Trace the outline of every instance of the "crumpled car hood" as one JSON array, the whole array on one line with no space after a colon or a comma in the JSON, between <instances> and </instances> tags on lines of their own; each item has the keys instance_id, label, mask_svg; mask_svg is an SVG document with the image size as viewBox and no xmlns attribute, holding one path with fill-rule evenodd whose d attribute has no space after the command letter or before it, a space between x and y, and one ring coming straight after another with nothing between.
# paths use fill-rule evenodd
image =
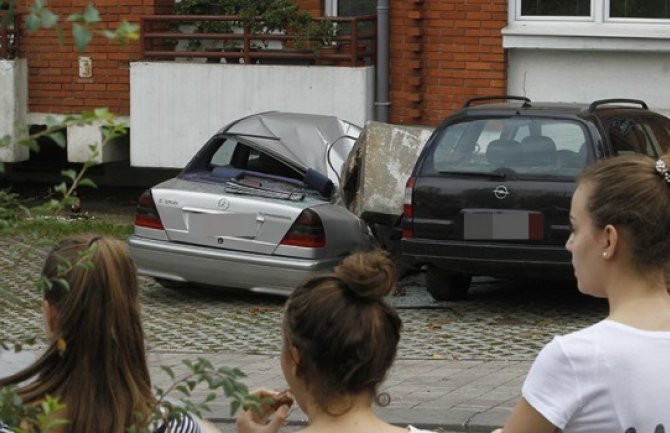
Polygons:
<instances>
[{"instance_id":1,"label":"crumpled car hood","mask_svg":"<svg viewBox=\"0 0 670 433\"><path fill-rule=\"evenodd\" d=\"M314 115L310 114L277 112L266 112L244 118L230 124L218 132L234 135L238 135L257 144L261 148L277 155L303 169L310 168L328 176L338 186L342 168L361 131L361 127L333 116ZM328 163L328 149L331 144L330 159L332 169Z\"/></svg>"}]
</instances>

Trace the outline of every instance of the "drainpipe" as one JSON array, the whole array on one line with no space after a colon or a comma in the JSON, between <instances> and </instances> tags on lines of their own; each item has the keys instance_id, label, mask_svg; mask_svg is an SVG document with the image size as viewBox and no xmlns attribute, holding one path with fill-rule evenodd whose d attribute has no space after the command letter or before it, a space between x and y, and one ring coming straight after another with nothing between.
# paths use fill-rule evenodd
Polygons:
<instances>
[{"instance_id":1,"label":"drainpipe","mask_svg":"<svg viewBox=\"0 0 670 433\"><path fill-rule=\"evenodd\" d=\"M375 114L375 120L382 122L387 122L390 104L389 97L389 0L377 0L377 48L376 71L376 89Z\"/></svg>"}]
</instances>

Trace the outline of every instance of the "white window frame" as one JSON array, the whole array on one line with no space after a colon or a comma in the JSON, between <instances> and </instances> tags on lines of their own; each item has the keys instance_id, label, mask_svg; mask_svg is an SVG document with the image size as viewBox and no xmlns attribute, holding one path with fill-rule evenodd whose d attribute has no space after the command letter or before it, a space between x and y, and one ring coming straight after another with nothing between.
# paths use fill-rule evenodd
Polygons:
<instances>
[{"instance_id":1,"label":"white window frame","mask_svg":"<svg viewBox=\"0 0 670 433\"><path fill-rule=\"evenodd\" d=\"M610 0L591 0L591 13L589 17L562 16L521 16L521 0L509 0L508 17L509 25L502 30L504 48L553 49L568 49L614 51L651 51L670 52L670 19L618 18L609 17Z\"/></svg>"}]
</instances>

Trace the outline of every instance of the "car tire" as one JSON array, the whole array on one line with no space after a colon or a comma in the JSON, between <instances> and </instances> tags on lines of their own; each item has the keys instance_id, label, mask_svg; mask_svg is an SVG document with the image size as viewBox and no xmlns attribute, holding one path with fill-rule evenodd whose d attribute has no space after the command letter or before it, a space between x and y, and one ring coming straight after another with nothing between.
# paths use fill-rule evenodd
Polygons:
<instances>
[{"instance_id":1,"label":"car tire","mask_svg":"<svg viewBox=\"0 0 670 433\"><path fill-rule=\"evenodd\" d=\"M429 266L425 275L426 288L435 301L454 301L462 299L466 296L470 286L472 277L466 274L456 273L447 271L434 266Z\"/></svg>"},{"instance_id":2,"label":"car tire","mask_svg":"<svg viewBox=\"0 0 670 433\"><path fill-rule=\"evenodd\" d=\"M154 278L155 281L163 287L170 289L180 289L186 286L186 282L176 281L160 278Z\"/></svg>"}]
</instances>

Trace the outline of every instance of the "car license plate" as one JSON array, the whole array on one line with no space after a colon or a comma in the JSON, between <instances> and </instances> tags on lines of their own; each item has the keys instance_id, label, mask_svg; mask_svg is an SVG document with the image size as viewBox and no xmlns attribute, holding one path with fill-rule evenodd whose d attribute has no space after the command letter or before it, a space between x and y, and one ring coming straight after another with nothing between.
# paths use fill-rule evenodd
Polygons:
<instances>
[{"instance_id":1,"label":"car license plate","mask_svg":"<svg viewBox=\"0 0 670 433\"><path fill-rule=\"evenodd\" d=\"M219 236L252 237L257 233L256 213L232 213L228 214L220 213L209 214L205 213L191 213L189 216L189 230L190 234L200 236L210 236L214 237Z\"/></svg>"},{"instance_id":2,"label":"car license plate","mask_svg":"<svg viewBox=\"0 0 670 433\"><path fill-rule=\"evenodd\" d=\"M463 238L466 240L542 240L544 236L544 218L542 212L515 210L503 210L474 209L463 211L464 219L464 227Z\"/></svg>"}]
</instances>

